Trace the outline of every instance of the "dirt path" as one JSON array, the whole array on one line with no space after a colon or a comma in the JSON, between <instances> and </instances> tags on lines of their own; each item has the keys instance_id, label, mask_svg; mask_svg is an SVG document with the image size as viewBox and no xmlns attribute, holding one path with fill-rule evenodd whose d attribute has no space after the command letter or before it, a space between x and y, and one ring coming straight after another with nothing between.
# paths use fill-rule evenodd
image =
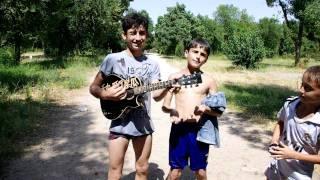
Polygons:
<instances>
[{"instance_id":1,"label":"dirt path","mask_svg":"<svg viewBox=\"0 0 320 180\"><path fill-rule=\"evenodd\" d=\"M106 179L107 167L108 167L107 138L109 123L102 115L99 105L99 101L91 96L88 92L88 87L78 90L66 93L67 100L62 101L54 107L50 109L50 115L48 118L49 129L37 136L37 144L29 146L22 158L12 161L7 170L8 173L4 179L24 180L57 179L61 180L80 179ZM209 156L208 175L208 179L225 180L251 180L264 179L263 172L269 160L269 156L265 149L266 145L268 144L271 132L266 132L248 123L238 115L232 112L227 112L219 119L220 123L220 134L222 143L222 147L218 149L211 147ZM149 179L165 179L169 169L168 162L168 140L170 128L169 118L167 114L163 114L160 109L161 103L157 103L153 102L152 109L152 113L156 130L154 134L153 148L150 160L150 172ZM131 144L127 153L123 172L124 176L123 179L134 179L134 155ZM171 67L162 59L155 55L150 55L160 62L162 73L165 80L167 75L176 70ZM187 168L182 179L194 179L193 175ZM94 74L91 74L90 81L92 80Z\"/></svg>"}]
</instances>

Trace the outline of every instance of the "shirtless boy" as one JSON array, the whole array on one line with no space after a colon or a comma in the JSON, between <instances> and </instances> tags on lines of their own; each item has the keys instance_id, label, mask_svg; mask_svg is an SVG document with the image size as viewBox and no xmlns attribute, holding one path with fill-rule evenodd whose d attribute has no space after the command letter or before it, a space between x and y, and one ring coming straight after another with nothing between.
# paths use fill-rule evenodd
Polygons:
<instances>
[{"instance_id":1,"label":"shirtless boy","mask_svg":"<svg viewBox=\"0 0 320 180\"><path fill-rule=\"evenodd\" d=\"M215 94L217 90L217 85L214 79L200 70L200 68L207 60L210 53L210 48L208 42L202 39L195 39L190 42L185 51L185 56L187 60L187 67L176 73L170 75L168 79L176 79L184 75L189 75L196 72L201 72L202 82L196 87L176 87L171 89L165 96L162 109L165 112L170 114L170 118L172 122L169 144L169 164L171 169L168 175L169 180L179 179L182 171L185 166L189 165L191 170L195 172L197 179L206 179L206 169L209 150L209 144L197 141L197 133L201 127L200 123L203 119L207 119L209 117L216 117L221 115L221 112L213 110L214 109L202 103L205 98L211 94ZM173 97L175 97L175 107L171 109L171 102Z\"/></svg>"}]
</instances>

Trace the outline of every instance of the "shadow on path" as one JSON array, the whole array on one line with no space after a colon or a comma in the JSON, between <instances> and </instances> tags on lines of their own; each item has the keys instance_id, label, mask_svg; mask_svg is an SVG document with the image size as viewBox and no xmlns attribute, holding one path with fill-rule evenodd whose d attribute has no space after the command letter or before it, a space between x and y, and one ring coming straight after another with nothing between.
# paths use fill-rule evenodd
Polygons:
<instances>
[{"instance_id":1,"label":"shadow on path","mask_svg":"<svg viewBox=\"0 0 320 180\"><path fill-rule=\"evenodd\" d=\"M42 117L44 122L44 128L41 128L35 136L26 138L26 147L24 155L20 158L12 161L9 165L3 178L17 180L21 179L25 180L44 179L105 179L106 175L107 163L108 158L107 153L107 148L105 120L101 120L96 114L97 109L85 104L91 99L87 101L82 104L75 105L71 104L67 105L51 105L46 109L44 109ZM94 121L100 121L98 123Z\"/></svg>"}]
</instances>

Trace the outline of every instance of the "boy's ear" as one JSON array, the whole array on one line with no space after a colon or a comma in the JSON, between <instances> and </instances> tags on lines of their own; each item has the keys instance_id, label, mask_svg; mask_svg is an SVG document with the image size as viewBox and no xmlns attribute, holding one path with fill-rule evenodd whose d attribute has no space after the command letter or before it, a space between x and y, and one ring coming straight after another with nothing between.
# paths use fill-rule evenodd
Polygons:
<instances>
[{"instance_id":1,"label":"boy's ear","mask_svg":"<svg viewBox=\"0 0 320 180\"><path fill-rule=\"evenodd\" d=\"M126 40L126 34L123 32L121 35L123 40Z\"/></svg>"},{"instance_id":2,"label":"boy's ear","mask_svg":"<svg viewBox=\"0 0 320 180\"><path fill-rule=\"evenodd\" d=\"M184 54L187 59L188 54L188 50L185 50Z\"/></svg>"}]
</instances>

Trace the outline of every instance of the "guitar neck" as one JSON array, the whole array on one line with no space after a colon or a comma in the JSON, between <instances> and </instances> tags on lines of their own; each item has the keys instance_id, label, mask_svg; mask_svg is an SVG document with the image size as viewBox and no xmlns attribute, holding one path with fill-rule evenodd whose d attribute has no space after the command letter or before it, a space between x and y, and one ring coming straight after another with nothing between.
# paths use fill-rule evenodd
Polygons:
<instances>
[{"instance_id":1,"label":"guitar neck","mask_svg":"<svg viewBox=\"0 0 320 180\"><path fill-rule=\"evenodd\" d=\"M141 86L140 86L133 88L134 95L138 95L143 93L150 92L155 90L162 89L169 87L170 87L177 82L174 80L169 80L167 81L162 81L155 83L145 85Z\"/></svg>"}]
</instances>

